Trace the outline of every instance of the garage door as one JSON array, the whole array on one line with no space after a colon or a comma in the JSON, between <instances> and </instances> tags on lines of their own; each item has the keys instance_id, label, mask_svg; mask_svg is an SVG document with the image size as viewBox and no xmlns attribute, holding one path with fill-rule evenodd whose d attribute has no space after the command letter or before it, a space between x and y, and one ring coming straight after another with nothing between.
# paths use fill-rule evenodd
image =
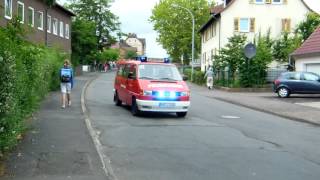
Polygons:
<instances>
[{"instance_id":1,"label":"garage door","mask_svg":"<svg viewBox=\"0 0 320 180\"><path fill-rule=\"evenodd\" d=\"M306 71L309 72L313 72L320 75L320 63L314 63L312 64L306 64Z\"/></svg>"}]
</instances>

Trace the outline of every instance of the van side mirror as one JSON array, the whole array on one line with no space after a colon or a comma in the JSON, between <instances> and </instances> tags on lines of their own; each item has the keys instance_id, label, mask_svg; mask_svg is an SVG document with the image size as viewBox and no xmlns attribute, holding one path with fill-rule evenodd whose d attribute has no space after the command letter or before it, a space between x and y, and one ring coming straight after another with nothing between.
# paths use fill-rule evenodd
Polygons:
<instances>
[{"instance_id":1,"label":"van side mirror","mask_svg":"<svg viewBox=\"0 0 320 180\"><path fill-rule=\"evenodd\" d=\"M136 79L135 74L134 76L133 72L129 72L128 77L128 79Z\"/></svg>"},{"instance_id":2,"label":"van side mirror","mask_svg":"<svg viewBox=\"0 0 320 180\"><path fill-rule=\"evenodd\" d=\"M183 81L187 81L188 79L188 77L187 76L183 76Z\"/></svg>"}]
</instances>

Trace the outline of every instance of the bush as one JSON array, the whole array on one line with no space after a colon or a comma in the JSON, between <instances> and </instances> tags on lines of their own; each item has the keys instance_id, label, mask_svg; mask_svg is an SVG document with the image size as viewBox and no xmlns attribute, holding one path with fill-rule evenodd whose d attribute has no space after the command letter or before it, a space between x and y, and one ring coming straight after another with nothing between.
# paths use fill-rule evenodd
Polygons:
<instances>
[{"instance_id":1,"label":"bush","mask_svg":"<svg viewBox=\"0 0 320 180\"><path fill-rule=\"evenodd\" d=\"M7 28L0 28L0 38L1 42L0 47L0 127L0 152L8 150L14 146L25 129L25 119L31 116L31 115L39 106L39 104L43 97L51 90L56 89L59 85L59 69L63 62L64 57L57 52L37 45L34 45L23 40L23 32L18 29L21 29L9 24Z\"/></svg>"},{"instance_id":2,"label":"bush","mask_svg":"<svg viewBox=\"0 0 320 180\"><path fill-rule=\"evenodd\" d=\"M193 80L192 82L197 84L202 85L205 83L204 73L199 70L194 70ZM184 73L188 78L189 81L191 81L191 69L186 69L185 68Z\"/></svg>"}]
</instances>

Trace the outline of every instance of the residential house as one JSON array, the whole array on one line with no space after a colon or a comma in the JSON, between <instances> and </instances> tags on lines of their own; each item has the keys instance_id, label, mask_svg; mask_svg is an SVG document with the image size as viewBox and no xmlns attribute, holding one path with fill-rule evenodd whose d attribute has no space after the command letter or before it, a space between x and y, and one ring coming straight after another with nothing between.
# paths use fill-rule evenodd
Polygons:
<instances>
[{"instance_id":1,"label":"residential house","mask_svg":"<svg viewBox=\"0 0 320 180\"><path fill-rule=\"evenodd\" d=\"M129 33L128 38L125 40L126 42L129 46L137 48L137 55L145 55L146 49L146 40L143 38L138 38L136 34L134 33Z\"/></svg>"},{"instance_id":2,"label":"residential house","mask_svg":"<svg viewBox=\"0 0 320 180\"><path fill-rule=\"evenodd\" d=\"M210 11L211 17L200 29L202 43L201 44L201 69L202 71L206 70L213 60L213 55L217 54L221 48L225 46L228 42L228 38L232 37L235 34L244 34L248 37L248 41L252 42L258 33L266 34L270 30L271 38L279 37L283 31L291 32L297 24L303 20L308 12L312 11L303 0L224 0L223 4L213 7Z\"/></svg>"},{"instance_id":3,"label":"residential house","mask_svg":"<svg viewBox=\"0 0 320 180\"><path fill-rule=\"evenodd\" d=\"M35 43L46 44L52 47L57 47L61 49L66 53L71 53L71 18L76 15L62 6L56 3L50 8L44 3L44 0L0 0L0 26L5 26L12 19L16 17L20 20L22 25L29 26L31 30L27 35L27 39ZM48 15L45 19L47 9ZM47 27L44 26L47 24Z\"/></svg>"},{"instance_id":4,"label":"residential house","mask_svg":"<svg viewBox=\"0 0 320 180\"><path fill-rule=\"evenodd\" d=\"M291 54L291 60L294 62L296 71L303 71L312 72L316 73L320 75L320 27L318 27L313 34L311 34L309 38L297 49Z\"/></svg>"},{"instance_id":5,"label":"residential house","mask_svg":"<svg viewBox=\"0 0 320 180\"><path fill-rule=\"evenodd\" d=\"M124 40L120 40L120 42L117 42L111 46L111 49L119 49L120 57L120 59L124 59L125 58L127 53L130 51L137 52L137 48L136 47L132 47L127 44Z\"/></svg>"}]
</instances>

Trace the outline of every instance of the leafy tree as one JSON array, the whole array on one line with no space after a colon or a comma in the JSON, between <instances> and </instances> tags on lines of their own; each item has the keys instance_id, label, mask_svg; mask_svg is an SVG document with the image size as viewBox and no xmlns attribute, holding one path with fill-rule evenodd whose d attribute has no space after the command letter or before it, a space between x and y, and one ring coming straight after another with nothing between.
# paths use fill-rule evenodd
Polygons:
<instances>
[{"instance_id":1,"label":"leafy tree","mask_svg":"<svg viewBox=\"0 0 320 180\"><path fill-rule=\"evenodd\" d=\"M298 24L297 29L296 27L295 33L297 33L301 35L304 42L310 35L311 35L320 24L320 15L314 12L310 12L312 13L307 14L306 19Z\"/></svg>"},{"instance_id":2,"label":"leafy tree","mask_svg":"<svg viewBox=\"0 0 320 180\"><path fill-rule=\"evenodd\" d=\"M125 59L135 59L135 58L137 55L138 54L134 51L127 51L125 55Z\"/></svg>"},{"instance_id":3,"label":"leafy tree","mask_svg":"<svg viewBox=\"0 0 320 180\"><path fill-rule=\"evenodd\" d=\"M77 14L77 18L90 22L93 22L95 26L96 30L97 42L98 46L97 46L99 50L102 50L105 45L108 44L112 44L116 39L117 38L112 35L112 33L119 30L119 26L120 24L117 16L113 14L110 10L111 2L112 4L113 0L73 0L71 5L68 7L70 8Z\"/></svg>"},{"instance_id":4,"label":"leafy tree","mask_svg":"<svg viewBox=\"0 0 320 180\"><path fill-rule=\"evenodd\" d=\"M273 59L272 54L272 42L270 39L270 34L269 32L266 36L262 36L260 32L260 34L255 40L256 49L257 49L256 55L252 60L246 59L246 61L241 63L239 67L240 77L240 82L241 86L246 87L250 87L254 85L261 85L265 84L265 79L267 74L266 71L269 63L270 64L271 63Z\"/></svg>"},{"instance_id":5,"label":"leafy tree","mask_svg":"<svg viewBox=\"0 0 320 180\"><path fill-rule=\"evenodd\" d=\"M225 47L220 50L219 54L214 56L215 62L214 60L214 65L215 69L222 70L226 67L230 68L229 69L230 74L233 80L235 79L235 72L238 70L239 66L245 62L245 58L243 48L247 39L248 38L244 35L234 35L228 39L229 41L226 45Z\"/></svg>"},{"instance_id":6,"label":"leafy tree","mask_svg":"<svg viewBox=\"0 0 320 180\"><path fill-rule=\"evenodd\" d=\"M115 61L119 59L119 50L115 49L108 49L99 54L99 58L98 58L100 62L111 61Z\"/></svg>"},{"instance_id":7,"label":"leafy tree","mask_svg":"<svg viewBox=\"0 0 320 180\"><path fill-rule=\"evenodd\" d=\"M192 32L192 17L186 10L181 8L184 7L190 10L193 14L195 18L195 55L197 55L200 50L200 35L201 34L197 33L201 26L208 20L209 16L209 4L207 0L196 0L198 1L190 0L162 0L152 9L152 15L149 20L154 24L154 28L159 34L158 41L173 59L176 62L182 55L189 60L191 56ZM175 4L181 7L173 7L173 4Z\"/></svg>"},{"instance_id":8,"label":"leafy tree","mask_svg":"<svg viewBox=\"0 0 320 180\"><path fill-rule=\"evenodd\" d=\"M301 39L302 38L297 35L290 36L290 34L286 32L284 33L283 33L279 39L275 40L272 50L273 55L274 59L282 63L288 62L289 55L296 49L300 46L302 41Z\"/></svg>"},{"instance_id":9,"label":"leafy tree","mask_svg":"<svg viewBox=\"0 0 320 180\"><path fill-rule=\"evenodd\" d=\"M84 64L92 62L95 58L94 59L96 52L97 54L97 39L95 25L93 22L85 21L87 20L76 19L76 20L72 22L72 52L73 50L72 59L72 63L75 65L80 64Z\"/></svg>"}]
</instances>

